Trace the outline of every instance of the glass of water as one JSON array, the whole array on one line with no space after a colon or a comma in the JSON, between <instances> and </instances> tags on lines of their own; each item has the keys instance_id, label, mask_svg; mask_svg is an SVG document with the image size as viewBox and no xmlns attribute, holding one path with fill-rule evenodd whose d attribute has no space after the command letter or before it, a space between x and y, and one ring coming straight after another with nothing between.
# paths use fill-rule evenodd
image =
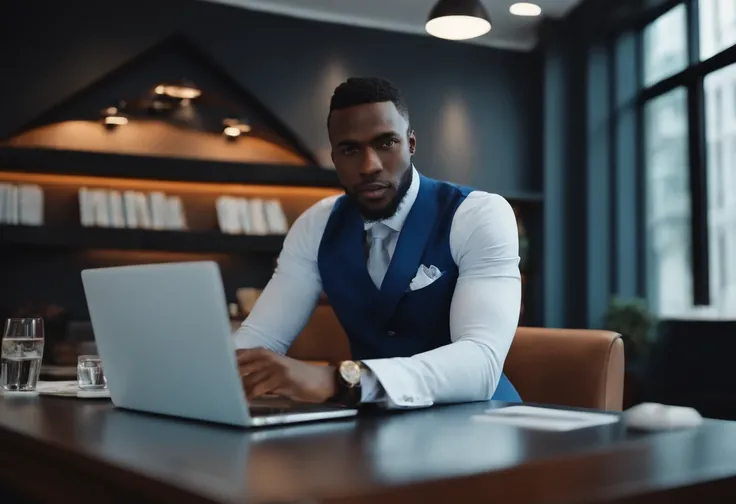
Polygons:
<instances>
[{"instance_id":1,"label":"glass of water","mask_svg":"<svg viewBox=\"0 0 736 504\"><path fill-rule=\"evenodd\" d=\"M0 388L9 391L35 391L40 373L44 347L44 331L43 318L11 318L6 321L3 335L0 362Z\"/></svg>"},{"instance_id":2,"label":"glass of water","mask_svg":"<svg viewBox=\"0 0 736 504\"><path fill-rule=\"evenodd\" d=\"M83 355L78 357L77 375L78 379L78 385L81 390L101 390L107 388L107 382L103 372L102 363L98 355Z\"/></svg>"}]
</instances>

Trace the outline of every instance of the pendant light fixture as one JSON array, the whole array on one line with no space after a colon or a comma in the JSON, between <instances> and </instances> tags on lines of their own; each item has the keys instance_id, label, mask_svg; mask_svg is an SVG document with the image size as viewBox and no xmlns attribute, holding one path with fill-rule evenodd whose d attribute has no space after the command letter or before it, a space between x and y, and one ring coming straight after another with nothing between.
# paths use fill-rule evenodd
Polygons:
<instances>
[{"instance_id":1,"label":"pendant light fixture","mask_svg":"<svg viewBox=\"0 0 736 504\"><path fill-rule=\"evenodd\" d=\"M466 40L481 36L491 31L491 21L488 13L480 0L439 0L431 10L425 28L428 33L436 37L451 40Z\"/></svg>"}]
</instances>

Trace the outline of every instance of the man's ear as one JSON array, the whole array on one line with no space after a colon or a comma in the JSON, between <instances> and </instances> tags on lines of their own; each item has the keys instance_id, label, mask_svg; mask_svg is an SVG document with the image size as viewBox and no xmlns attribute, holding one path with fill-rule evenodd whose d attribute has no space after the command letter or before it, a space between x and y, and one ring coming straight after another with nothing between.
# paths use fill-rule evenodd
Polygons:
<instances>
[{"instance_id":1,"label":"man's ear","mask_svg":"<svg viewBox=\"0 0 736 504\"><path fill-rule=\"evenodd\" d=\"M409 131L409 148L410 154L414 155L416 150L416 138L414 130Z\"/></svg>"}]
</instances>

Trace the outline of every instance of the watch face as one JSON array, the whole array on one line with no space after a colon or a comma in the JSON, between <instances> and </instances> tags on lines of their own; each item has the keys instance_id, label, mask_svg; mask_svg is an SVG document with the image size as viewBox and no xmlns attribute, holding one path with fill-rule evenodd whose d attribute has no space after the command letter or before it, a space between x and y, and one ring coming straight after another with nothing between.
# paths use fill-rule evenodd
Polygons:
<instances>
[{"instance_id":1,"label":"watch face","mask_svg":"<svg viewBox=\"0 0 736 504\"><path fill-rule=\"evenodd\" d=\"M360 382L360 367L358 363L353 361L345 361L340 364L339 371L342 378L351 386L357 386Z\"/></svg>"}]
</instances>

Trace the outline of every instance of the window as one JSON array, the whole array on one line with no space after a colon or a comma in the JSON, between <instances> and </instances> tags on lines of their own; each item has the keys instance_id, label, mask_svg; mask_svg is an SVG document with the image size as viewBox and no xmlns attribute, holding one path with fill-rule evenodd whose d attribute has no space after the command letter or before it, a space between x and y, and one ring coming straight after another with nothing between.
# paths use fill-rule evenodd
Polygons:
<instances>
[{"instance_id":1,"label":"window","mask_svg":"<svg viewBox=\"0 0 736 504\"><path fill-rule=\"evenodd\" d=\"M730 110L736 108L736 103L722 103L722 96L736 102L736 97L732 91L736 85L736 65L731 65L706 75L704 81L706 108L706 133L709 154L706 169L709 192L708 197L708 222L710 261L710 291L712 316L720 318L736 318L736 118L733 114L723 113L724 108Z\"/></svg>"},{"instance_id":2,"label":"window","mask_svg":"<svg viewBox=\"0 0 736 504\"><path fill-rule=\"evenodd\" d=\"M718 232L718 253L720 261L719 268L721 275L714 275L719 278L718 287L722 290L727 292L730 287L730 276L728 273L730 268L728 262L729 253L727 239L724 231ZM729 307L724 306L727 311ZM724 296L728 298L728 295Z\"/></svg>"},{"instance_id":3,"label":"window","mask_svg":"<svg viewBox=\"0 0 736 504\"><path fill-rule=\"evenodd\" d=\"M723 106L724 86L727 91L730 84L736 84L736 79L732 82L712 81L712 74L705 79L706 122L708 170L708 183L709 205L710 210L723 205L724 191L721 172L724 164L723 160L724 136L723 132L724 120Z\"/></svg>"},{"instance_id":4,"label":"window","mask_svg":"<svg viewBox=\"0 0 736 504\"><path fill-rule=\"evenodd\" d=\"M691 242L690 222L691 216L687 107L687 91L683 88L678 88L651 100L645 106L645 134L647 222L646 226L648 290L653 306L661 317L680 317L693 311L692 291Z\"/></svg>"},{"instance_id":5,"label":"window","mask_svg":"<svg viewBox=\"0 0 736 504\"><path fill-rule=\"evenodd\" d=\"M687 26L687 11L684 4L680 4L658 18L644 29L644 66L643 70L645 86L650 86L685 69L688 63Z\"/></svg>"},{"instance_id":6,"label":"window","mask_svg":"<svg viewBox=\"0 0 736 504\"><path fill-rule=\"evenodd\" d=\"M700 44L700 56L702 60L707 59L736 43L736 0L699 0L699 22Z\"/></svg>"},{"instance_id":7,"label":"window","mask_svg":"<svg viewBox=\"0 0 736 504\"><path fill-rule=\"evenodd\" d=\"M643 120L643 176L646 218L642 239L645 245L646 294L658 316L664 318L683 318L736 319L736 64L734 54L720 54L736 45L736 0L685 0L652 21L640 31L641 41L642 78L639 101ZM696 33L698 38L698 61L693 61L689 42Z\"/></svg>"}]
</instances>

